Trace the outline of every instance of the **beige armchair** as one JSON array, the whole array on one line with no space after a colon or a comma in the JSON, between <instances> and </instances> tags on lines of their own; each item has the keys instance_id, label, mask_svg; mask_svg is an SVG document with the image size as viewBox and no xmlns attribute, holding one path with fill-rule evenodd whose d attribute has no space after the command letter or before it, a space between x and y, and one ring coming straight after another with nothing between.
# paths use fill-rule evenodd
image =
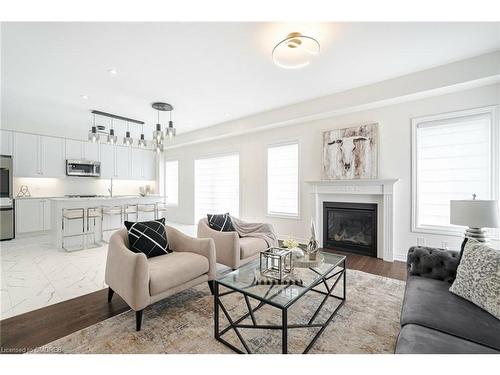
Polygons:
<instances>
[{"instance_id":1,"label":"beige armchair","mask_svg":"<svg viewBox=\"0 0 500 375\"><path fill-rule=\"evenodd\" d=\"M128 249L129 244L127 230L123 228L112 235L109 244L105 274L105 282L109 285L108 302L110 302L115 292L136 312L136 331L141 330L142 315L144 308L171 295L207 281L213 295L213 282L216 272L216 258L214 241L210 239L197 239L186 235L172 227L166 226L167 237L172 253L147 259L143 253L134 253Z\"/></svg>"},{"instance_id":2,"label":"beige armchair","mask_svg":"<svg viewBox=\"0 0 500 375\"><path fill-rule=\"evenodd\" d=\"M244 237L240 238L237 232L222 232L211 229L206 218L199 220L197 232L197 238L210 238L214 240L216 251L216 259L218 263L228 266L234 270L254 259L258 258L260 251L267 249L269 246L265 240L261 238L251 237Z\"/></svg>"}]
</instances>

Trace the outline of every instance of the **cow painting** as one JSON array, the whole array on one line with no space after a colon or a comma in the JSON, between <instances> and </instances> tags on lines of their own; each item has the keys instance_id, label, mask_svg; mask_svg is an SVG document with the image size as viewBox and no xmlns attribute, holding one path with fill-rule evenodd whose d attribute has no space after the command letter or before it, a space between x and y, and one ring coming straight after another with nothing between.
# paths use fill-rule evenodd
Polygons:
<instances>
[{"instance_id":1,"label":"cow painting","mask_svg":"<svg viewBox=\"0 0 500 375\"><path fill-rule=\"evenodd\" d=\"M348 179L364 179L377 178L377 160L378 124L371 124L355 127L327 131L323 133L323 157L322 180Z\"/></svg>"}]
</instances>

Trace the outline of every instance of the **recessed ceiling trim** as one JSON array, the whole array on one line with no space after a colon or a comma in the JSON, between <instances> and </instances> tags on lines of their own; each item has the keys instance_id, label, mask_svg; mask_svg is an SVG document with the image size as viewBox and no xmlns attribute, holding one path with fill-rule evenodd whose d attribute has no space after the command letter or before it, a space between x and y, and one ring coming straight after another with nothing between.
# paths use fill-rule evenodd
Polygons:
<instances>
[{"instance_id":1,"label":"recessed ceiling trim","mask_svg":"<svg viewBox=\"0 0 500 375\"><path fill-rule=\"evenodd\" d=\"M402 103L414 101L441 95L453 93L500 83L500 74L471 81L454 84L449 86L431 89L406 95L403 95L362 104L326 111L319 111L316 113L300 116L294 118L271 122L261 126L244 129L229 133L220 134L190 141L180 142L173 145L166 146L164 150L170 150L207 142L248 134L314 121L326 119L357 112L390 106Z\"/></svg>"}]
</instances>

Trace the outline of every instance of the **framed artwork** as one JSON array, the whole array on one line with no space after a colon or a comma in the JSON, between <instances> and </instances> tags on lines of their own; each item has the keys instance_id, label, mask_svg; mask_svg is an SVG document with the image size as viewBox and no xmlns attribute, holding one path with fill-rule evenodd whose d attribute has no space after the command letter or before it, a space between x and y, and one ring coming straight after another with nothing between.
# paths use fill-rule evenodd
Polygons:
<instances>
[{"instance_id":1,"label":"framed artwork","mask_svg":"<svg viewBox=\"0 0 500 375\"><path fill-rule=\"evenodd\" d=\"M378 123L360 126L326 131L323 134L322 180L327 180L350 179L376 179L378 172Z\"/></svg>"}]
</instances>

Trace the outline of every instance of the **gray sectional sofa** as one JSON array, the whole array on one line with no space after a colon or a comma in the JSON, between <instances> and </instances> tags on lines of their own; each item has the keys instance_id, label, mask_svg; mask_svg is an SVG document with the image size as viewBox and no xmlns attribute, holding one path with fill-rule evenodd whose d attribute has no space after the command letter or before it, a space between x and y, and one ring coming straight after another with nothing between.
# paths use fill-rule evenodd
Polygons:
<instances>
[{"instance_id":1,"label":"gray sectional sofa","mask_svg":"<svg viewBox=\"0 0 500 375\"><path fill-rule=\"evenodd\" d=\"M422 354L495 353L500 354L500 320L472 303L450 292L449 288L455 278L460 256L458 252L426 247L411 247L408 252L407 265L407 282L401 317L401 330L397 340L395 352L401 354Z\"/></svg>"}]
</instances>

